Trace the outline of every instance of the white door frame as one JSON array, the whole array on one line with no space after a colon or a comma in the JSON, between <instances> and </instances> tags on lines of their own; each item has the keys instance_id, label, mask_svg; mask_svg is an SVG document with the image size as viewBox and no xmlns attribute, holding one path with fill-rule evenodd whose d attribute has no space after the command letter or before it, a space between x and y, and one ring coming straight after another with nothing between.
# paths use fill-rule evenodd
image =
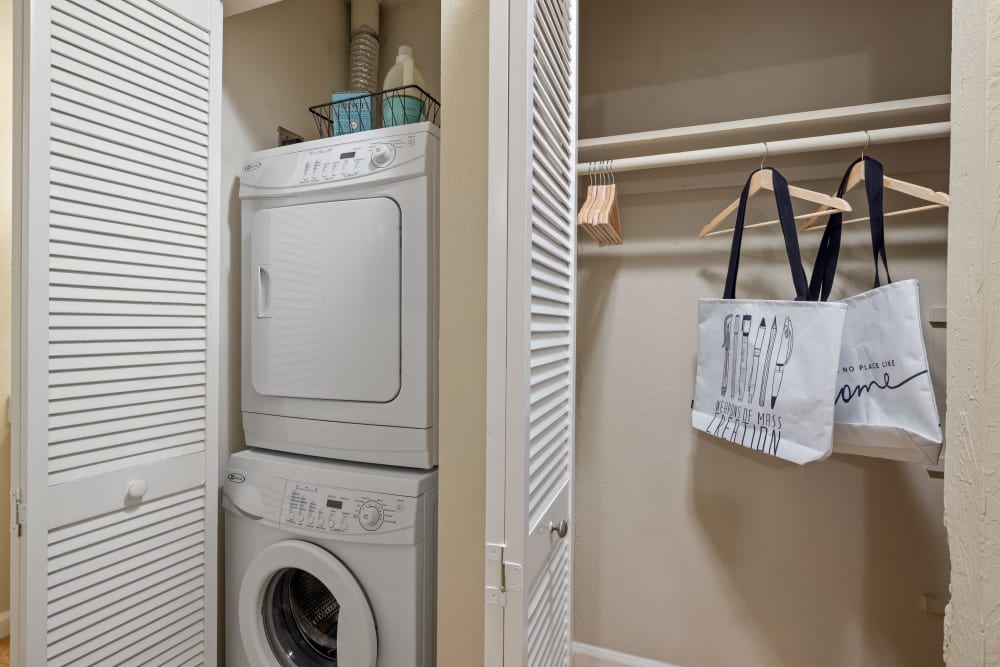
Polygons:
<instances>
[{"instance_id":1,"label":"white door frame","mask_svg":"<svg viewBox=\"0 0 1000 667\"><path fill-rule=\"evenodd\" d=\"M508 145L509 121L509 21L510 3L505 0L489 0L489 79L487 247L486 442L486 512L485 525L486 545L485 560L486 604L484 646L484 667L503 667L504 625L502 547L505 543L506 449L507 403L506 372L507 357L508 179L509 156Z\"/></svg>"}]
</instances>

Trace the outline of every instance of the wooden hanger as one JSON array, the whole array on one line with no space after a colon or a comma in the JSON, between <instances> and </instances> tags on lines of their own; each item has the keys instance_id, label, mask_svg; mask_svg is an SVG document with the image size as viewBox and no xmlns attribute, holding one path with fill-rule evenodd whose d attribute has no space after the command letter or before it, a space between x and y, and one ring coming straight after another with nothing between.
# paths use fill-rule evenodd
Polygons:
<instances>
[{"instance_id":1,"label":"wooden hanger","mask_svg":"<svg viewBox=\"0 0 1000 667\"><path fill-rule=\"evenodd\" d=\"M947 207L939 204L933 204L931 205L921 206L908 209L888 212L883 214L883 218L887 218L944 208ZM845 220L841 223L845 225L854 223L867 222L870 220L870 216L866 216ZM825 229L825 226L814 225L810 227L803 227L798 231L813 231Z\"/></svg>"},{"instance_id":2,"label":"wooden hanger","mask_svg":"<svg viewBox=\"0 0 1000 667\"><path fill-rule=\"evenodd\" d=\"M884 218L896 217L902 215L928 211L943 208L944 206L936 204L890 212L882 214ZM763 222L744 225L745 230L778 224L779 220L772 220ZM871 220L869 216L847 219L841 223L845 225L854 223L865 222ZM733 233L733 229L715 230L705 236L708 237ZM824 226L813 226L806 228L800 228L799 231L810 231L821 230L825 228ZM810 213L794 217L800 219L812 216L815 213Z\"/></svg>"},{"instance_id":3,"label":"wooden hanger","mask_svg":"<svg viewBox=\"0 0 1000 667\"><path fill-rule=\"evenodd\" d=\"M610 244L612 239L607 230L602 227L601 222L604 218L604 210L607 203L609 194L606 186L605 177L602 163L595 195L595 201L590 211L586 222L586 226L585 230L602 246Z\"/></svg>"},{"instance_id":4,"label":"wooden hanger","mask_svg":"<svg viewBox=\"0 0 1000 667\"><path fill-rule=\"evenodd\" d=\"M795 186L789 185L789 193L792 198L818 203L831 209L848 212L853 209L844 199ZM735 212L739 207L740 198L738 198L727 206L706 225L698 233L700 239L712 234L732 233L733 229L715 231L724 220ZM761 167L751 177L749 192L749 197L764 189L773 191L773 172L763 166L764 162L762 158ZM751 225L746 225L745 229L773 224L778 221L766 223L758 223Z\"/></svg>"},{"instance_id":5,"label":"wooden hanger","mask_svg":"<svg viewBox=\"0 0 1000 667\"><path fill-rule=\"evenodd\" d=\"M599 179L598 183L588 187L588 196L578 215L577 222L579 227L585 231L602 246L623 244L623 237L617 198L617 191L609 161L607 165L602 164L598 170Z\"/></svg>"},{"instance_id":6,"label":"wooden hanger","mask_svg":"<svg viewBox=\"0 0 1000 667\"><path fill-rule=\"evenodd\" d=\"M924 201L931 202L931 207L927 205L883 213L885 217L893 217L937 208L948 207L950 203L950 197L947 193L935 191L929 188L883 175L883 185L885 189L902 193ZM853 166L849 174L845 188L845 194L865 180L864 153L864 148L861 154L862 159ZM800 232L814 227L816 221L831 213L829 208L822 207L809 216L805 220L800 226ZM865 221L870 220L869 216L850 220L845 220L843 224Z\"/></svg>"}]
</instances>

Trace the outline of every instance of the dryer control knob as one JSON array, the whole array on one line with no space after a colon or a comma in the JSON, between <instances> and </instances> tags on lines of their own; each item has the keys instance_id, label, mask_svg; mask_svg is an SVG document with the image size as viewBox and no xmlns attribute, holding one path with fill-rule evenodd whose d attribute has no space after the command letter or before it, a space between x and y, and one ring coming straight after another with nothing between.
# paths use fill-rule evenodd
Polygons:
<instances>
[{"instance_id":1,"label":"dryer control knob","mask_svg":"<svg viewBox=\"0 0 1000 667\"><path fill-rule=\"evenodd\" d=\"M382 509L379 504L373 501L368 501L361 508L358 515L360 523L365 530L371 531L375 531L382 525L383 519L383 514Z\"/></svg>"},{"instance_id":2,"label":"dryer control knob","mask_svg":"<svg viewBox=\"0 0 1000 667\"><path fill-rule=\"evenodd\" d=\"M371 156L371 162L374 167L379 168L388 166L393 160L396 154L395 148L390 144L379 144L374 147Z\"/></svg>"}]
</instances>

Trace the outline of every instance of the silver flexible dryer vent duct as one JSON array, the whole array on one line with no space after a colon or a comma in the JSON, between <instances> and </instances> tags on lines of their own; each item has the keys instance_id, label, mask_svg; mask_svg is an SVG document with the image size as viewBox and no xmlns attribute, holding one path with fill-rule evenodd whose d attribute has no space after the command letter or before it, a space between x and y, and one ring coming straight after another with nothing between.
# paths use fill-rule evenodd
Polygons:
<instances>
[{"instance_id":1,"label":"silver flexible dryer vent duct","mask_svg":"<svg viewBox=\"0 0 1000 667\"><path fill-rule=\"evenodd\" d=\"M349 90L354 91L374 92L378 90L379 34L379 0L351 0L351 39L349 57Z\"/></svg>"}]
</instances>

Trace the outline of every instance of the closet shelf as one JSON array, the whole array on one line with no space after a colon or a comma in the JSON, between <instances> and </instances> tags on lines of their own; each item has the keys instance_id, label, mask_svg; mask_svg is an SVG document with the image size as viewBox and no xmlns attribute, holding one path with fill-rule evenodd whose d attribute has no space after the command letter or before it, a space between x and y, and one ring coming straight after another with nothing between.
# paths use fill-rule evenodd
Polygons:
<instances>
[{"instance_id":1,"label":"closet shelf","mask_svg":"<svg viewBox=\"0 0 1000 667\"><path fill-rule=\"evenodd\" d=\"M950 113L950 95L939 95L845 107L841 107L733 121L585 139L578 141L578 158L581 163L607 159L617 159L659 153L671 153L748 143L770 142L805 136L843 133L860 130L873 130L891 127L934 123L948 120Z\"/></svg>"}]
</instances>

